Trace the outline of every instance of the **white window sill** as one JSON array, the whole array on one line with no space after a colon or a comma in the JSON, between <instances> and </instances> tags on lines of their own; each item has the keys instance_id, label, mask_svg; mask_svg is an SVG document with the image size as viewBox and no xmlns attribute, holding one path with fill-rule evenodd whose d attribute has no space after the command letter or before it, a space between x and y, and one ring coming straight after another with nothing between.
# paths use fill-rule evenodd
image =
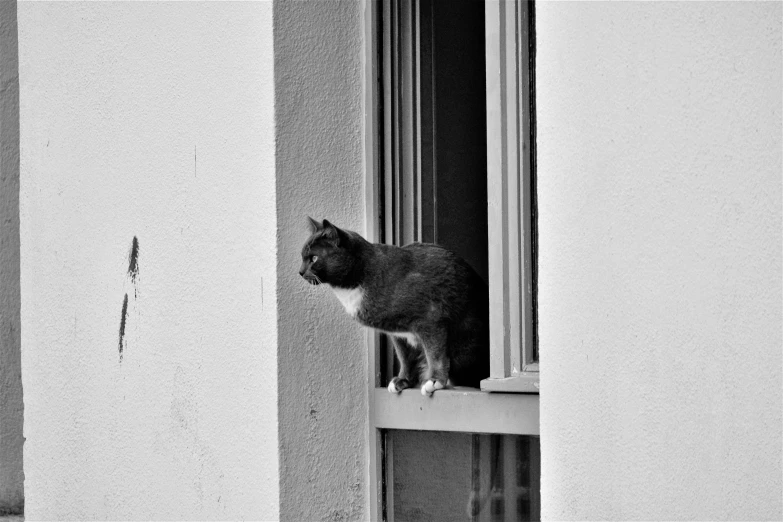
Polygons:
<instances>
[{"instance_id":1,"label":"white window sill","mask_svg":"<svg viewBox=\"0 0 783 522\"><path fill-rule=\"evenodd\" d=\"M482 380L480 384L482 391L495 392L533 393L539 394L539 376L538 372L521 372L507 378L493 379L491 378Z\"/></svg>"},{"instance_id":2,"label":"white window sill","mask_svg":"<svg viewBox=\"0 0 783 522\"><path fill-rule=\"evenodd\" d=\"M537 394L506 393L487 393L474 388L460 387L436 391L432 397L422 396L419 389L409 389L397 394L389 393L386 388L374 388L371 399L374 412L374 427L381 429L394 429L467 432L480 433L498 433L532 435L539 435L539 398Z\"/></svg>"}]
</instances>

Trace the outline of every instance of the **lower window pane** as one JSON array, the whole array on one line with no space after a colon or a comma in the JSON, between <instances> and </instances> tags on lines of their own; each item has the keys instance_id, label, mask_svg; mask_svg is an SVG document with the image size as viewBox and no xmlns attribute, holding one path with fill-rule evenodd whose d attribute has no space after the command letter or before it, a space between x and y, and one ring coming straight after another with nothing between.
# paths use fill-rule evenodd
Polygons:
<instances>
[{"instance_id":1,"label":"lower window pane","mask_svg":"<svg viewBox=\"0 0 783 522\"><path fill-rule=\"evenodd\" d=\"M385 448L386 484L385 497L387 518L396 522L435 521L459 521L495 522L540 520L540 446L538 437L528 436L447 432L388 430L385 434Z\"/></svg>"}]
</instances>

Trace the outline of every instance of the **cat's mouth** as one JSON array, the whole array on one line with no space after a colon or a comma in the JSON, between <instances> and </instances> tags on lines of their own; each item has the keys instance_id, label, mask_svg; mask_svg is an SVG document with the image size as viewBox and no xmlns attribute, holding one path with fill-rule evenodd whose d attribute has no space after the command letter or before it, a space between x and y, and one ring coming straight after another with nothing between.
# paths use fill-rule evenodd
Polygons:
<instances>
[{"instance_id":1,"label":"cat's mouth","mask_svg":"<svg viewBox=\"0 0 783 522\"><path fill-rule=\"evenodd\" d=\"M317 279L319 278L313 277L307 277L303 276L303 277L309 284L313 285L317 285L321 284L320 280Z\"/></svg>"}]
</instances>

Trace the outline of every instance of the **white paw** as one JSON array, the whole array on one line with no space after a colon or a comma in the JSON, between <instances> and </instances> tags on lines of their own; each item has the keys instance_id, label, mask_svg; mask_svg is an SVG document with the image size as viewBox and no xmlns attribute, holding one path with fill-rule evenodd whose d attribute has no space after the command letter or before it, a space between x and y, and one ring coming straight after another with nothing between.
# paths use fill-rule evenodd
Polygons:
<instances>
[{"instance_id":1,"label":"white paw","mask_svg":"<svg viewBox=\"0 0 783 522\"><path fill-rule=\"evenodd\" d=\"M431 379L426 381L421 388L421 394L427 396L431 396L434 392L443 388L444 386L439 382Z\"/></svg>"},{"instance_id":2,"label":"white paw","mask_svg":"<svg viewBox=\"0 0 783 522\"><path fill-rule=\"evenodd\" d=\"M409 384L407 380L397 377L392 378L387 387L388 391L391 393L400 393L401 391L409 386Z\"/></svg>"}]
</instances>

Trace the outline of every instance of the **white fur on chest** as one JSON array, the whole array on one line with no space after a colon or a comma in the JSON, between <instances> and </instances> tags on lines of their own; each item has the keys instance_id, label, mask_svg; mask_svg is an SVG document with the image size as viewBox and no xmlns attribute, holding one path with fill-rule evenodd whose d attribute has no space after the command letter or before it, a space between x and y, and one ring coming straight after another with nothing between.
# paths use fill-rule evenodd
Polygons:
<instances>
[{"instance_id":1,"label":"white fur on chest","mask_svg":"<svg viewBox=\"0 0 783 522\"><path fill-rule=\"evenodd\" d=\"M358 287L350 289L341 288L328 285L334 293L335 295L344 307L346 311L350 316L355 318L361 306L364 294L362 287Z\"/></svg>"}]
</instances>

